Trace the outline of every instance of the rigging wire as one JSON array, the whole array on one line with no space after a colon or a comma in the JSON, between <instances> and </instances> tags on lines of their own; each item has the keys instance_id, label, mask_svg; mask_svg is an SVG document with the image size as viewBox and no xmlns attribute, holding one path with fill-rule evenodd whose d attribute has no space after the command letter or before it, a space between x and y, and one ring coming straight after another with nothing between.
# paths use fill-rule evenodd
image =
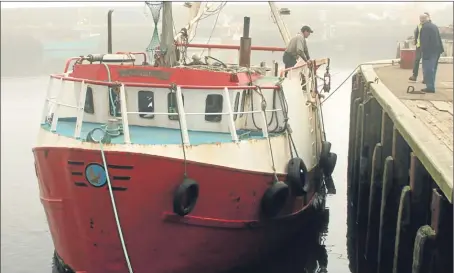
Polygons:
<instances>
[{"instance_id":1,"label":"rigging wire","mask_svg":"<svg viewBox=\"0 0 454 273\"><path fill-rule=\"evenodd\" d=\"M214 24L208 39L207 43L208 45L211 39L218 22L218 20L222 10L225 6L227 2L224 2L222 6L220 8L217 14L217 16L215 20ZM202 57L205 50L205 48L203 48L202 53L201 51L200 57Z\"/></svg>"},{"instance_id":2,"label":"rigging wire","mask_svg":"<svg viewBox=\"0 0 454 273\"><path fill-rule=\"evenodd\" d=\"M194 33L192 38L189 41L190 44L196 36L198 26L200 21L201 21L207 18L216 14L219 16L221 11L223 8L227 3L228 2L222 2L216 9L212 10L208 9L203 11L201 15L197 21L195 23ZM206 15L205 17L202 15ZM216 22L218 19L217 17Z\"/></svg>"}]
</instances>

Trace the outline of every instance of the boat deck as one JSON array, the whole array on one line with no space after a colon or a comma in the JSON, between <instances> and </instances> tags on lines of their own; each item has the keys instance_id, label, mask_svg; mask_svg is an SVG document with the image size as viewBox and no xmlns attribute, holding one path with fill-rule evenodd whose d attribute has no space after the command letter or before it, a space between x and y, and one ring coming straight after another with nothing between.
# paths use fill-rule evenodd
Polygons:
<instances>
[{"instance_id":1,"label":"boat deck","mask_svg":"<svg viewBox=\"0 0 454 273\"><path fill-rule=\"evenodd\" d=\"M421 83L422 77L422 68L420 68L419 82L413 82L408 80L412 73L411 70L402 69L398 66L387 66L374 68L378 77L388 88L393 94L403 102L428 129L434 135L445 144L448 149L453 153L453 65L450 63L440 63L438 67L436 82L436 92L433 94L417 94L407 93L407 88L412 85L415 91L419 91L426 86Z\"/></svg>"},{"instance_id":2,"label":"boat deck","mask_svg":"<svg viewBox=\"0 0 454 273\"><path fill-rule=\"evenodd\" d=\"M182 142L180 130L176 129L156 127L148 127L129 125L131 143L143 145L164 145L181 144ZM190 141L192 145L210 144L217 143L227 143L232 142L231 133L194 131L188 131ZM65 119L60 119L55 133L62 136L73 138L76 122L76 118L67 118ZM240 140L247 139L260 139L264 137L261 131L253 131L237 130L237 134ZM82 126L80 139L85 140L89 132L96 128L100 128L103 124L87 122L83 122ZM124 135L120 135L112 138L112 144L124 144ZM50 124L46 124L41 127L46 130L50 131ZM270 133L271 137L279 134Z\"/></svg>"}]
</instances>

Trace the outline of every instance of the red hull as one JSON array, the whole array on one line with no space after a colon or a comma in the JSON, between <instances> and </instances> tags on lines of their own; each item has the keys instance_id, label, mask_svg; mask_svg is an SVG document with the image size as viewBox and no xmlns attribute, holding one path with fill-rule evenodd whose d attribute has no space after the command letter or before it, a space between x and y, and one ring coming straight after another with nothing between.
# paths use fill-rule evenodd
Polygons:
<instances>
[{"instance_id":1,"label":"red hull","mask_svg":"<svg viewBox=\"0 0 454 273\"><path fill-rule=\"evenodd\" d=\"M286 241L304 226L304 212L313 196L311 192L305 200L292 197L280 220L265 223L259 221L260 200L273 179L272 174L255 173L196 163L189 163L187 171L189 177L200 184L199 198L194 210L188 216L180 217L172 213L173 192L183 180L183 163L179 160L146 155L115 152L105 152L118 211L131 263L135 273L217 272L258 258ZM85 167L90 163L102 163L100 151L59 148L35 148L34 152L41 197L56 250L62 260L74 270L90 273L128 272L118 234L107 186L97 188L90 185L85 178Z\"/></svg>"}]
</instances>

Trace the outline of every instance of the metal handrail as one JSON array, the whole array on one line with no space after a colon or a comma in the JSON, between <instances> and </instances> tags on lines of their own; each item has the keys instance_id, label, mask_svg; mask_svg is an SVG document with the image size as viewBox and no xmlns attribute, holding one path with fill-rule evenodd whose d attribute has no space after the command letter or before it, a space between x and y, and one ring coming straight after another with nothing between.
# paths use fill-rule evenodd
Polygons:
<instances>
[{"instance_id":1,"label":"metal handrail","mask_svg":"<svg viewBox=\"0 0 454 273\"><path fill-rule=\"evenodd\" d=\"M190 48L196 48L215 49L219 49L236 50L240 50L240 46L238 45L231 45L211 44L191 44L179 43L175 43L176 46L182 46ZM251 46L251 50L254 51L260 51L279 52L284 52L286 48L280 47L259 46Z\"/></svg>"},{"instance_id":2,"label":"metal handrail","mask_svg":"<svg viewBox=\"0 0 454 273\"><path fill-rule=\"evenodd\" d=\"M283 77L285 72L286 72L302 68L306 67L308 64L308 63L301 60L293 67L288 68L284 69L281 69L280 73L280 77ZM318 66L322 65L327 64L329 63L329 59L327 58L323 59L318 59L311 62L315 64L314 65Z\"/></svg>"},{"instance_id":3,"label":"metal handrail","mask_svg":"<svg viewBox=\"0 0 454 273\"><path fill-rule=\"evenodd\" d=\"M235 142L239 142L235 126L234 115L261 113L265 124L266 124L266 120L265 113L283 111L281 109L246 111L232 111L231 107L228 107L229 111L217 113L198 113L194 112L190 113L185 113L182 98L181 86L177 86L177 103L178 113L160 112L128 112L126 108L126 95L125 84L122 82L120 89L121 110L121 114L123 129L124 140L126 144L130 144L129 124L128 117L129 114L160 115L166 115L179 116L180 128L182 131L183 144L190 145L188 131L186 123L186 115L229 115L229 130L232 136L232 140ZM62 77L55 77L51 74L48 93L46 97L46 102L52 102L56 107L53 112L54 115L51 126L51 131L55 132L58 120L58 114L54 113L58 111L59 106L64 106L83 111L85 99L80 99L79 104L76 106L63 103L58 100L63 91L63 86L59 87L61 88L56 98L50 98L49 95L53 79L59 79L62 84L64 83L64 79L69 79L82 84L80 90L80 96L85 95L85 86L93 82L93 81L73 78L61 76ZM233 86L233 88L214 86L213 89L224 89L224 94L228 99L228 92L231 90L246 89L256 89L256 86ZM78 125L75 131L75 137L80 137L80 130L83 117L83 113L78 113L77 122ZM109 87L114 85L118 85L118 83L95 81L97 84ZM142 84L145 86L156 87L156 84ZM264 132L264 136L268 138L268 131ZM44 122L48 113L47 111L43 118ZM273 86L268 88L278 89L278 87ZM160 85L158 86L168 87L165 85ZM230 103L230 99L225 102ZM197 88L197 86L192 86L190 87Z\"/></svg>"},{"instance_id":4,"label":"metal handrail","mask_svg":"<svg viewBox=\"0 0 454 273\"><path fill-rule=\"evenodd\" d=\"M112 87L122 84L125 86L134 87L141 87L164 88L171 88L173 84L166 84L146 83L124 82L110 82L94 80L85 79L69 77L61 74L51 74L50 77L56 79L60 79L64 81L79 82L84 82L87 84L92 84ZM213 90L213 89L217 90L221 90L225 88L225 86L188 85L178 85L183 89ZM257 89L256 86L243 85L245 86L228 86L229 90ZM278 90L281 89L277 86L258 86L263 90Z\"/></svg>"}]
</instances>

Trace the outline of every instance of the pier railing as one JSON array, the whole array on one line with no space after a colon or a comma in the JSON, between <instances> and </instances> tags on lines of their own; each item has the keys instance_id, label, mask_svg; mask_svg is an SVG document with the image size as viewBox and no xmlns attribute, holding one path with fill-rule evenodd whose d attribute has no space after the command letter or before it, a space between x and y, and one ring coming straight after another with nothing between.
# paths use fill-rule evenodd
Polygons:
<instances>
[{"instance_id":1,"label":"pier railing","mask_svg":"<svg viewBox=\"0 0 454 273\"><path fill-rule=\"evenodd\" d=\"M152 114L148 112L128 111L126 104L126 87L133 87L156 88L171 90L176 93L177 107L178 113L164 112L153 112L152 115L177 115L180 123L180 129L182 132L182 140L184 145L190 145L186 116L191 115L222 115L228 117L228 126L232 141L239 142L234 116L245 114L261 114L262 121L265 126L262 126L262 133L263 137L267 138L269 134L267 125L266 113L273 112L282 112L282 109L243 111L233 111L230 99L229 92L239 90L256 90L259 88L262 90L280 90L279 86L231 86L227 87L219 86L207 86L185 85L176 86L168 84L136 83L124 82L120 83L91 80L68 77L64 75L51 75L42 116L42 124L48 122L49 115L52 115L51 126L51 131L55 132L57 128L59 109L60 106L76 109L76 125L74 133L74 138L80 138L81 131L84 115L84 109L86 96L87 84L102 86L106 87L106 94L110 88L119 88L120 103L121 111L121 120L123 127L124 143L131 144L129 129L129 124L128 115ZM227 112L213 113L188 113L184 110L182 91L185 89L208 90L223 90L223 95L227 108ZM76 105L72 105L62 102L62 96L64 92L64 84L67 82L73 82L80 83L79 100ZM56 97L51 97L51 91L56 80L58 80L60 85L58 93Z\"/></svg>"},{"instance_id":2,"label":"pier railing","mask_svg":"<svg viewBox=\"0 0 454 273\"><path fill-rule=\"evenodd\" d=\"M348 160L348 179L349 205L352 209L357 227L364 236L359 239L359 249L364 250L367 266L371 271L380 273L391 272L395 273L404 272L420 273L427 272L452 272L453 168L453 153L416 118L414 113L383 84L372 65L362 66L353 77L350 110L350 130ZM389 65L397 64L398 59L382 62ZM440 58L440 62L452 62L452 58Z\"/></svg>"}]
</instances>

